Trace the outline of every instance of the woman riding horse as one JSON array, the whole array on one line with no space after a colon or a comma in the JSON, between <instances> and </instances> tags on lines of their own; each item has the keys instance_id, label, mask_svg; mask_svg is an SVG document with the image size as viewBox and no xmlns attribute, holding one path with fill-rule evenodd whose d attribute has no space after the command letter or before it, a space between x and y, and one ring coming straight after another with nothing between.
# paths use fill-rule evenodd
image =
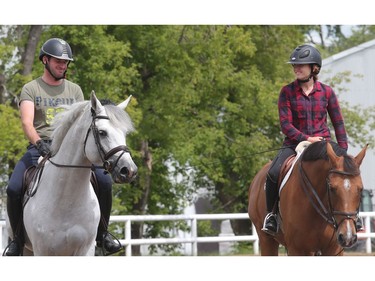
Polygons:
<instances>
[{"instance_id":1,"label":"woman riding horse","mask_svg":"<svg viewBox=\"0 0 375 281\"><path fill-rule=\"evenodd\" d=\"M294 49L287 63L292 65L296 80L282 88L279 97L278 103L279 119L282 131L285 136L282 148L272 162L267 174L265 187L266 197L267 214L264 220L262 231L274 236L278 230L278 226L276 216L276 205L278 197L278 185L280 169L287 158L295 154L295 149L299 142L308 141L312 143L324 140L331 140L331 134L327 122L327 114L330 116L338 144L344 149L348 150L347 135L337 96L331 87L318 81L318 75L320 71L322 63L321 55L317 49L309 45L300 45ZM357 229L362 229L362 221L358 216L357 221Z\"/></svg>"}]
</instances>

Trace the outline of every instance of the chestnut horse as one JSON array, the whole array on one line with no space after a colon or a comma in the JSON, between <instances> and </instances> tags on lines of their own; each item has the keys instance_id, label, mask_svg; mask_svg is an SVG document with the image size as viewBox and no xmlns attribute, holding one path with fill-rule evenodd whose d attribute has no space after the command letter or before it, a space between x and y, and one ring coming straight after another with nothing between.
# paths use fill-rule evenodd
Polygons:
<instances>
[{"instance_id":1,"label":"chestnut horse","mask_svg":"<svg viewBox=\"0 0 375 281\"><path fill-rule=\"evenodd\" d=\"M271 163L267 163L255 176L250 186L248 196L248 210L249 218L255 226L259 237L260 248L262 256L278 255L279 244L284 245L288 255L299 256L326 255L324 256L343 255L344 249L353 246L357 240L355 221L358 213L363 186L359 168L366 153L366 145L355 158L349 155L334 142L319 141L309 145L296 160L289 177L279 193L278 216L279 229L276 236L269 235L261 230L267 212L264 186L267 172Z\"/></svg>"}]
</instances>

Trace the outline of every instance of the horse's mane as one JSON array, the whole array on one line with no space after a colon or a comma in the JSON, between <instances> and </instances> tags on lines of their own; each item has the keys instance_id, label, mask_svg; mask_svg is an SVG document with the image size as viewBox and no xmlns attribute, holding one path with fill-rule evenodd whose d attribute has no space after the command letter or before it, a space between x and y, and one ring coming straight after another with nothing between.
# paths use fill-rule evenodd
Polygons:
<instances>
[{"instance_id":1,"label":"horse's mane","mask_svg":"<svg viewBox=\"0 0 375 281\"><path fill-rule=\"evenodd\" d=\"M326 141L320 141L310 144L305 150L301 156L301 161L315 161L321 159L328 161L327 148ZM347 154L347 151L339 146L336 142L330 141L330 145L331 144L334 151L337 156L344 156L344 171L350 173L354 174L359 173L359 167L355 162L353 157Z\"/></svg>"},{"instance_id":2,"label":"horse's mane","mask_svg":"<svg viewBox=\"0 0 375 281\"><path fill-rule=\"evenodd\" d=\"M91 125L92 118L91 115L91 101L81 101L83 102L78 102L71 105L66 105L62 106L65 110L61 111L56 115L52 124L53 128L52 138L53 140L51 149L53 153L56 153L61 145L62 142L68 131L75 122L84 122L87 128ZM114 105L108 105L104 105L107 114L113 126L121 129L125 135L135 130L131 119L127 112L120 108ZM84 116L87 120L81 120Z\"/></svg>"},{"instance_id":3,"label":"horse's mane","mask_svg":"<svg viewBox=\"0 0 375 281\"><path fill-rule=\"evenodd\" d=\"M131 119L127 112L122 109L119 107L114 105L108 104L109 105L104 105L107 114L110 120L114 127L120 128L124 133L125 134L127 134L134 131L135 130Z\"/></svg>"}]
</instances>

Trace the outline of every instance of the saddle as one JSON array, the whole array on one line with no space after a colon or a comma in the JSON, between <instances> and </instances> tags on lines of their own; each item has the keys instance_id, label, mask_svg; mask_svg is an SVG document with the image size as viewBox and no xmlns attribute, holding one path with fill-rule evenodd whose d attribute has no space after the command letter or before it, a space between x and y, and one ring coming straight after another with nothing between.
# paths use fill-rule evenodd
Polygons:
<instances>
[{"instance_id":1,"label":"saddle","mask_svg":"<svg viewBox=\"0 0 375 281\"><path fill-rule=\"evenodd\" d=\"M281 191L288 179L291 173L291 170L298 159L302 154L305 148L309 146L311 143L307 141L303 141L298 144L295 150L296 154L289 156L284 162L281 167L279 174L279 179L277 185L279 195ZM275 212L278 213L279 197L278 195L274 208Z\"/></svg>"},{"instance_id":2,"label":"saddle","mask_svg":"<svg viewBox=\"0 0 375 281\"><path fill-rule=\"evenodd\" d=\"M301 155L306 148L312 143L308 141L302 141L296 146L295 150L297 154L289 156L285 161L281 167L279 175L279 180L276 186L279 188L279 192L283 187L285 183L288 179L289 178L292 167Z\"/></svg>"},{"instance_id":3,"label":"saddle","mask_svg":"<svg viewBox=\"0 0 375 281\"><path fill-rule=\"evenodd\" d=\"M22 186L23 206L27 203L28 199L33 196L36 192L37 191L38 183L43 171L44 167L45 164L49 157L50 156L46 156L36 165L31 166L27 169L26 170L23 176Z\"/></svg>"},{"instance_id":4,"label":"saddle","mask_svg":"<svg viewBox=\"0 0 375 281\"><path fill-rule=\"evenodd\" d=\"M296 157L296 155L291 155L286 159L282 165L280 170L278 184L278 188L282 187L281 186L281 184L284 178L287 174L288 172L291 168Z\"/></svg>"},{"instance_id":5,"label":"saddle","mask_svg":"<svg viewBox=\"0 0 375 281\"><path fill-rule=\"evenodd\" d=\"M303 141L299 143L295 149L296 153L295 155L292 155L286 159L282 166L280 170L278 183L278 187L279 189L282 188L283 181L285 181L288 179L284 177L289 177L289 175L288 173L294 164L297 160L304 150L305 149L312 143L308 141Z\"/></svg>"},{"instance_id":6,"label":"saddle","mask_svg":"<svg viewBox=\"0 0 375 281\"><path fill-rule=\"evenodd\" d=\"M37 192L38 184L40 178L43 172L43 171L45 164L49 158L49 156L45 156L38 165L34 165L29 167L25 172L23 176L22 186L23 206L27 203L28 199L33 196ZM92 172L90 181L96 193L98 194L98 189L99 189L97 180L94 172Z\"/></svg>"}]
</instances>

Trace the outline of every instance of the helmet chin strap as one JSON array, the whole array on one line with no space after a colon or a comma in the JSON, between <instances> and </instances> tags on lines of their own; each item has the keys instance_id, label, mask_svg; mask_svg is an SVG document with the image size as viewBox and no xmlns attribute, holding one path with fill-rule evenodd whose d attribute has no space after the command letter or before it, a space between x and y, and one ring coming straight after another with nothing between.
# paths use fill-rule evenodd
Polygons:
<instances>
[{"instance_id":1,"label":"helmet chin strap","mask_svg":"<svg viewBox=\"0 0 375 281\"><path fill-rule=\"evenodd\" d=\"M298 79L297 78L298 82L302 83L306 83L310 81L312 79L313 75L313 65L309 65L311 66L311 71L309 77L305 79Z\"/></svg>"},{"instance_id":2,"label":"helmet chin strap","mask_svg":"<svg viewBox=\"0 0 375 281\"><path fill-rule=\"evenodd\" d=\"M67 69L65 72L64 72L62 77L58 77L53 74L49 66L48 60L44 65L45 65L45 67L53 78L56 80L54 81L58 81L65 78L66 76Z\"/></svg>"},{"instance_id":3,"label":"helmet chin strap","mask_svg":"<svg viewBox=\"0 0 375 281\"><path fill-rule=\"evenodd\" d=\"M309 78L305 79L298 79L297 78L298 82L302 83L306 83L310 81L312 77L312 75L310 75Z\"/></svg>"}]
</instances>

